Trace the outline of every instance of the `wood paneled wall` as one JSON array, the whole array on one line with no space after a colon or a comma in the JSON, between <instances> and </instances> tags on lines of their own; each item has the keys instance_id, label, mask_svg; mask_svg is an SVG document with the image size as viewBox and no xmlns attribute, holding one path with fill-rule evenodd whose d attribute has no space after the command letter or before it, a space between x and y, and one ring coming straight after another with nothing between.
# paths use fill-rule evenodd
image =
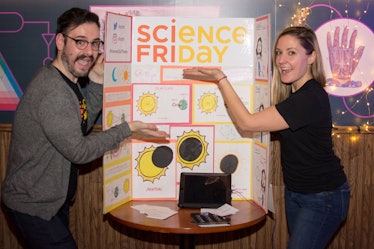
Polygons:
<instances>
[{"instance_id":1,"label":"wood paneled wall","mask_svg":"<svg viewBox=\"0 0 374 249\"><path fill-rule=\"evenodd\" d=\"M123 227L111 221L108 216L102 214L102 186L103 182L102 167L102 158L99 159L81 168L80 174L77 198L71 210L71 222L70 227L80 249L100 249L105 248L120 249L174 249L178 248L179 238L175 235L139 231ZM374 243L374 238L372 230L374 226L374 219L371 215L374 209L374 133L370 132L355 135L351 133L337 132L334 136L335 151L342 160L352 189L351 202L348 218L334 238L327 249L370 249ZM274 204L276 212L267 216L265 222L251 228L225 234L198 235L196 239L197 249L285 249L288 237L284 211L282 171L280 167L279 144L275 139L271 144L271 164L270 181L273 186ZM0 181L4 179L11 132L11 125L0 125ZM0 248L9 249L21 248L5 219L2 209L0 215Z\"/></svg>"}]
</instances>

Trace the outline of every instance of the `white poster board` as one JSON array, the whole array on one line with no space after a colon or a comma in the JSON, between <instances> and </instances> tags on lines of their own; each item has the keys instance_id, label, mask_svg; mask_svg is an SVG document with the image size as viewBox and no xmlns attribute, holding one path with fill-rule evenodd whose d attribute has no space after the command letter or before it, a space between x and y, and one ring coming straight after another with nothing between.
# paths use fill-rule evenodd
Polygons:
<instances>
[{"instance_id":1,"label":"white poster board","mask_svg":"<svg viewBox=\"0 0 374 249\"><path fill-rule=\"evenodd\" d=\"M103 128L107 129L123 121L139 120L157 124L159 129L165 130L172 135L169 142L133 140L124 142L121 148L106 154L104 158L104 213L109 212L113 208L132 199L178 199L179 178L180 172L226 172L232 174L233 199L253 199L266 210L269 138L269 133L254 134L252 137L244 138L239 135L228 115L220 93L215 84L182 79L182 69L195 66L218 67L222 68L249 111L255 112L258 106L267 107L269 103L269 73L267 69L260 78L256 78L255 59L256 18L210 18L129 16L107 12L105 39L105 68ZM269 43L269 16L261 17L261 36ZM261 63L270 63L267 58Z\"/></svg>"}]
</instances>

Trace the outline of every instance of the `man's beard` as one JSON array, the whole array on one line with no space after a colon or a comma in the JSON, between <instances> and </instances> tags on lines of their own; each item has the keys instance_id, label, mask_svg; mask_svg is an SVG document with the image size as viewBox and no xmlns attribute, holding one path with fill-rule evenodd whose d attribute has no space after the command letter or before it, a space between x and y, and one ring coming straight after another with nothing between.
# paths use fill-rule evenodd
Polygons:
<instances>
[{"instance_id":1,"label":"man's beard","mask_svg":"<svg viewBox=\"0 0 374 249\"><path fill-rule=\"evenodd\" d=\"M92 56L81 55L72 60L69 61L68 57L64 51L63 51L61 55L62 62L67 66L68 72L70 72L73 76L78 78L81 77L85 77L88 75L89 69L84 71L80 70L76 70L74 66L76 61L80 60L81 59L89 58L91 60L91 64L94 60L94 57Z\"/></svg>"}]
</instances>

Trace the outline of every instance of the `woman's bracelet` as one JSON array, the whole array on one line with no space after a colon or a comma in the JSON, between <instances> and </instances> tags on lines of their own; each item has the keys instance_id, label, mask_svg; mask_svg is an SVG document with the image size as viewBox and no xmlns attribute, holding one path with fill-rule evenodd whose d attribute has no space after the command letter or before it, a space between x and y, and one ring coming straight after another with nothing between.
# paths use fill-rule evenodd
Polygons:
<instances>
[{"instance_id":1,"label":"woman's bracelet","mask_svg":"<svg viewBox=\"0 0 374 249\"><path fill-rule=\"evenodd\" d=\"M228 78L227 77L225 74L224 76L217 80L217 84L219 84L221 80Z\"/></svg>"}]
</instances>

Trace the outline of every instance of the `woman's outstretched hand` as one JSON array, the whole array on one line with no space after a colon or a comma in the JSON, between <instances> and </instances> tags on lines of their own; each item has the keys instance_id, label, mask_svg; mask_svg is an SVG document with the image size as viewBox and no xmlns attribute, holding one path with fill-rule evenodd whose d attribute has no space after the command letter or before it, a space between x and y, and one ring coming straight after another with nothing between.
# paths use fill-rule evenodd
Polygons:
<instances>
[{"instance_id":1,"label":"woman's outstretched hand","mask_svg":"<svg viewBox=\"0 0 374 249\"><path fill-rule=\"evenodd\" d=\"M220 70L221 69L215 68L195 67L194 68L186 69L183 70L183 77L184 79L188 79L195 80L212 82L216 83L226 75Z\"/></svg>"}]
</instances>

